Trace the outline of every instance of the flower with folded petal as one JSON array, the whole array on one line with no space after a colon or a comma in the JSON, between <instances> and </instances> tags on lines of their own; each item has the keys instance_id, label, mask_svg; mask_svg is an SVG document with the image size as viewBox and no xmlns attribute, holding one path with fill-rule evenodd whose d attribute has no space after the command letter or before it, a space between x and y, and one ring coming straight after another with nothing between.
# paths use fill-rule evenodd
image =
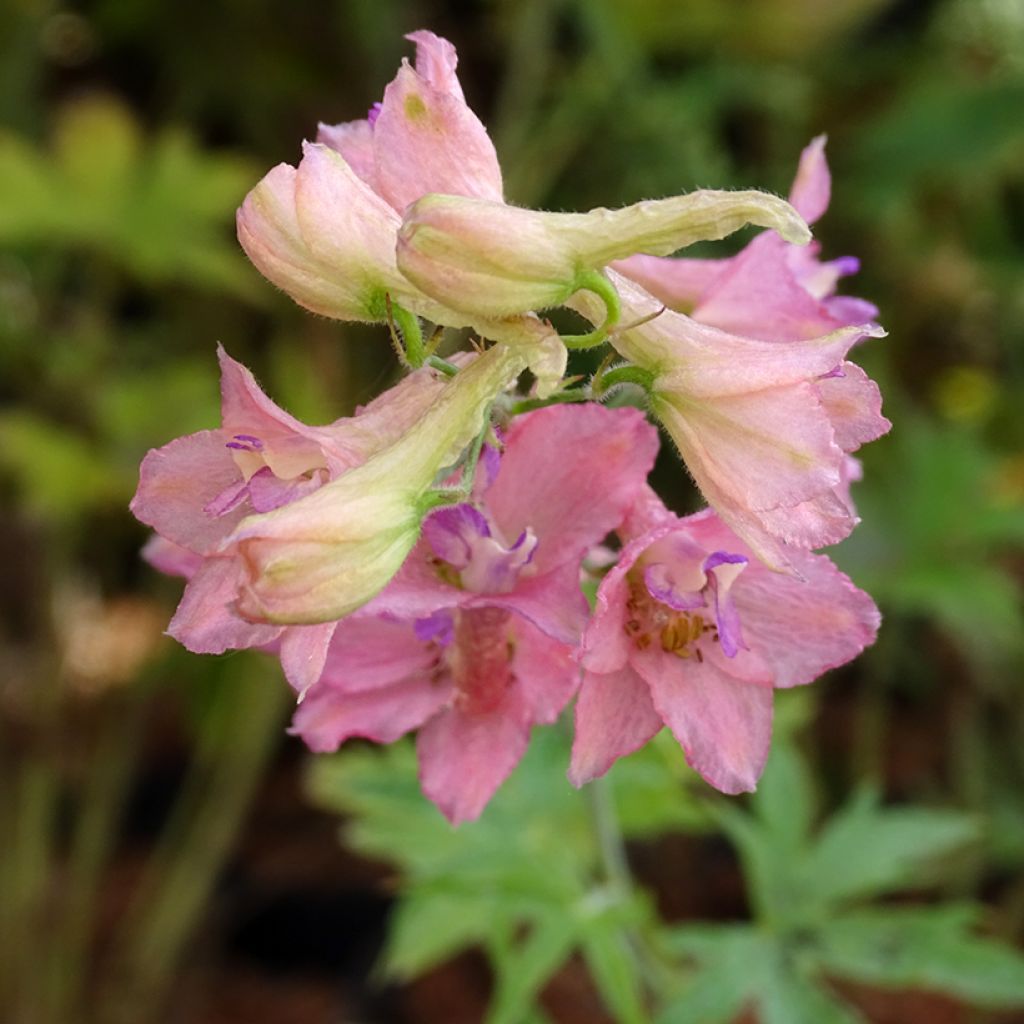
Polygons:
<instances>
[{"instance_id":1,"label":"flower with folded petal","mask_svg":"<svg viewBox=\"0 0 1024 1024\"><path fill-rule=\"evenodd\" d=\"M792 568L788 547L811 549L838 542L849 534L857 522L843 489L847 454L889 430L876 384L844 356L859 339L884 333L876 326L843 327L814 339L770 341L735 335L664 308L638 285L609 270L621 297L625 318L648 321L614 336L616 350L642 369L652 411L665 426L704 497L766 564L778 569ZM596 301L585 306L575 303L596 323L601 314Z\"/></svg>"},{"instance_id":2,"label":"flower with folded petal","mask_svg":"<svg viewBox=\"0 0 1024 1024\"><path fill-rule=\"evenodd\" d=\"M272 169L245 199L237 217L238 238L250 259L265 276L308 310L336 319L379 323L395 315L402 330L417 330L416 316L447 327L472 327L484 337L521 348L538 380L541 395L551 392L565 371L566 352L553 329L533 316L525 315L496 321L454 310L422 293L396 269L395 246L404 206L429 192L438 191L501 201L501 174L494 148L483 125L468 107L455 74L456 56L452 44L424 30L408 35L417 47L416 68L405 63L367 119L331 126L321 125L317 144L305 143L298 168L283 163Z\"/></svg>"},{"instance_id":3,"label":"flower with folded petal","mask_svg":"<svg viewBox=\"0 0 1024 1024\"><path fill-rule=\"evenodd\" d=\"M418 745L423 789L453 823L475 818L524 753L532 724L553 721L575 690L579 672L572 653L588 617L579 582L580 566L586 551L619 525L651 466L657 445L656 434L636 410L585 405L553 407L518 417L509 428L500 464L485 465L474 502L436 511L424 525L423 538L396 578L371 604L338 626L321 682L298 708L293 727L315 751L333 750L353 736L388 742L419 727Z\"/></svg>"},{"instance_id":4,"label":"flower with folded petal","mask_svg":"<svg viewBox=\"0 0 1024 1024\"><path fill-rule=\"evenodd\" d=\"M141 466L139 486L130 506L136 517L156 530L158 540L147 545L146 558L161 570L190 580L167 632L196 653L221 653L228 649L278 644L287 677L300 692L314 681L323 662L331 629L319 627L289 627L245 620L237 613L238 564L220 551L225 540L250 513L266 513L292 503L364 462L373 452L387 447L419 420L445 386L431 370L415 372L356 415L324 427L311 427L293 418L268 399L249 371L220 350L223 427L180 438L148 453Z\"/></svg>"},{"instance_id":5,"label":"flower with folded petal","mask_svg":"<svg viewBox=\"0 0 1024 1024\"><path fill-rule=\"evenodd\" d=\"M220 546L219 555L235 562L240 570L237 608L244 617L257 621L291 624L328 623L346 616L374 596L393 577L418 538L422 520L431 509L456 499L454 495L433 489L435 479L481 431L493 400L520 375L525 365L520 351L498 344L476 358L447 382L420 419L387 447L315 492L286 506L242 520Z\"/></svg>"},{"instance_id":6,"label":"flower with folded petal","mask_svg":"<svg viewBox=\"0 0 1024 1024\"><path fill-rule=\"evenodd\" d=\"M652 494L647 507L634 517L625 533L631 538L598 591L596 611L583 639L581 658L584 674L577 705L570 778L577 786L604 773L616 759L640 747L666 724L683 748L689 764L712 785L728 794L754 790L764 766L770 744L773 688L808 684L827 670L848 662L874 641L880 618L874 603L824 556L794 551L793 562L803 579L771 572L756 562L749 548L709 510L684 519L672 516Z\"/></svg>"}]
</instances>

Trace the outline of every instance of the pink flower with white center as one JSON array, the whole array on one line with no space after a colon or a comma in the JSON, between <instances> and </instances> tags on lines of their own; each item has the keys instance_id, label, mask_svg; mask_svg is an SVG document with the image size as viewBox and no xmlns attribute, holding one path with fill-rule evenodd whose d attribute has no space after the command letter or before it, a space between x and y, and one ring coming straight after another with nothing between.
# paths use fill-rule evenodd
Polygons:
<instances>
[{"instance_id":1,"label":"pink flower with white center","mask_svg":"<svg viewBox=\"0 0 1024 1024\"><path fill-rule=\"evenodd\" d=\"M293 728L315 751L330 751L355 735L386 743L417 727L422 789L453 823L474 819L521 758L533 724L553 721L576 689L580 671L573 652L586 623L588 608L578 583L585 553L619 525L652 465L657 445L656 433L636 410L587 405L550 407L518 418L509 427L500 461L494 455L483 465L474 503L440 510L427 520L420 543L391 584L369 605L337 626L322 678L297 710Z\"/></svg>"},{"instance_id":2,"label":"pink flower with white center","mask_svg":"<svg viewBox=\"0 0 1024 1024\"><path fill-rule=\"evenodd\" d=\"M162 542L147 544L146 557L159 569L190 580L167 632L194 653L222 653L227 650L277 644L288 680L301 692L317 680L334 623L287 627L243 619L235 609L242 575L239 559L223 554L223 543L247 516L279 509L319 490L324 484L360 464L418 422L444 386L432 371L420 370L371 403L356 416L322 427L309 427L282 410L263 393L250 372L220 349L222 408L222 427L179 438L145 456L140 471L140 482L130 507L139 520L154 528Z\"/></svg>"},{"instance_id":3,"label":"pink flower with white center","mask_svg":"<svg viewBox=\"0 0 1024 1024\"><path fill-rule=\"evenodd\" d=\"M771 732L773 689L810 683L827 670L848 662L874 641L881 618L872 600L822 555L793 551L794 566L804 579L771 572L754 559L750 550L710 509L681 520L668 512L652 492L623 532L630 540L598 591L596 611L584 635L580 657L584 673L575 713L576 730L569 776L577 786L605 773L615 760L639 748L666 725L680 743L691 766L717 789L731 794L754 790L767 758Z\"/></svg>"}]
</instances>

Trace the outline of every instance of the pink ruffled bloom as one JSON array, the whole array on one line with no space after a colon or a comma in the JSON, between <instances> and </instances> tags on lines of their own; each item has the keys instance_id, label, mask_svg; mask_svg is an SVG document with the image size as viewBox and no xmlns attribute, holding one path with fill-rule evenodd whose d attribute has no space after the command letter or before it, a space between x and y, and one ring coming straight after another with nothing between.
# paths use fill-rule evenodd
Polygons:
<instances>
[{"instance_id":1,"label":"pink ruffled bloom","mask_svg":"<svg viewBox=\"0 0 1024 1024\"><path fill-rule=\"evenodd\" d=\"M499 466L484 465L475 503L440 510L427 520L421 542L393 582L366 608L338 624L322 678L297 710L293 728L315 751L331 751L353 736L387 743L416 728L423 790L453 823L475 819L524 753L532 724L553 721L575 690L580 673L573 654L589 611L578 582L585 553L619 525L652 465L657 445L656 434L636 410L555 406L517 418L509 428Z\"/></svg>"},{"instance_id":2,"label":"pink ruffled bloom","mask_svg":"<svg viewBox=\"0 0 1024 1024\"><path fill-rule=\"evenodd\" d=\"M354 416L324 427L309 427L282 410L263 393L250 372L220 349L222 408L222 428L184 436L148 453L141 465L139 486L130 507L137 518L157 531L158 538L146 547L147 559L162 571L186 577L189 582L167 632L192 652L220 654L229 649L277 646L288 681L301 693L318 678L335 623L286 627L244 619L236 610L244 575L240 558L224 551L225 542L247 516L289 506L364 462L418 422L445 385L429 370L416 372Z\"/></svg>"},{"instance_id":3,"label":"pink ruffled bloom","mask_svg":"<svg viewBox=\"0 0 1024 1024\"><path fill-rule=\"evenodd\" d=\"M876 312L868 302L831 295L839 275L853 269L849 259L819 264L815 251L789 245L772 232L764 232L731 260L702 260L632 257L608 272L623 301L623 321L653 319L612 339L620 354L651 373L651 408L671 435L704 497L767 565L793 570L792 549L815 549L844 539L858 522L846 492L847 455L890 429L876 384L845 355L859 340L884 334L872 320ZM830 184L821 138L805 149L790 201L810 221L817 220L827 206ZM592 303L580 306L596 322L603 312ZM678 308L660 312L662 302Z\"/></svg>"},{"instance_id":4,"label":"pink ruffled bloom","mask_svg":"<svg viewBox=\"0 0 1024 1024\"><path fill-rule=\"evenodd\" d=\"M585 633L580 656L584 674L575 714L576 731L569 777L578 786L604 773L619 758L640 747L667 725L684 750L688 763L718 790L732 794L755 789L769 751L774 689L810 683L827 670L848 662L874 641L880 620L876 605L824 556L798 551L790 555L803 580L769 571L753 557L753 553L710 509L681 520L668 512L652 492L621 533L628 542L598 591L595 614Z\"/></svg>"}]
</instances>

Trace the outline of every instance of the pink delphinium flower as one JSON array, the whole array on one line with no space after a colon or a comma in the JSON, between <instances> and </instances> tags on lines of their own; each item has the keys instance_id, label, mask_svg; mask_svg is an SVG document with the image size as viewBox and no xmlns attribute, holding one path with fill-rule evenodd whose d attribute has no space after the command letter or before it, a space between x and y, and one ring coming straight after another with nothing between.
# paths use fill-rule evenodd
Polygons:
<instances>
[{"instance_id":1,"label":"pink delphinium flower","mask_svg":"<svg viewBox=\"0 0 1024 1024\"><path fill-rule=\"evenodd\" d=\"M289 505L362 463L376 450L384 448L420 419L445 385L431 370L418 371L368 405L360 414L324 427L309 427L282 410L263 393L250 372L220 349L223 426L177 439L147 455L140 469L140 483L130 506L136 517L156 531L162 542L147 546L147 557L157 568L190 580L167 632L194 653L221 653L228 650L278 644L287 678L301 692L317 679L334 624L288 627L245 620L236 610L241 568L237 558L224 555L223 544L241 522L252 513L265 513Z\"/></svg>"},{"instance_id":2,"label":"pink delphinium flower","mask_svg":"<svg viewBox=\"0 0 1024 1024\"><path fill-rule=\"evenodd\" d=\"M684 519L673 516L651 492L622 531L627 542L618 562L599 587L596 610L583 639L581 657L584 673L576 710L576 733L569 776L577 786L604 773L616 759L639 748L666 724L684 749L688 763L714 787L731 794L754 789L767 759L771 732L773 688L808 684L828 669L844 664L874 641L880 618L874 603L824 556L793 551L792 560L803 579L771 572L757 562L749 548L709 510Z\"/></svg>"},{"instance_id":3,"label":"pink delphinium flower","mask_svg":"<svg viewBox=\"0 0 1024 1024\"><path fill-rule=\"evenodd\" d=\"M355 735L386 743L417 727L423 790L453 822L475 819L523 754L532 724L553 721L575 690L579 672L572 653L587 619L587 606L578 581L584 553L619 525L652 464L657 443L655 432L637 411L586 405L553 407L522 416L510 424L499 466L482 467L476 503L440 510L426 522L422 540L392 584L369 606L338 625L322 679L296 711L294 730L315 750L327 752Z\"/></svg>"}]
</instances>

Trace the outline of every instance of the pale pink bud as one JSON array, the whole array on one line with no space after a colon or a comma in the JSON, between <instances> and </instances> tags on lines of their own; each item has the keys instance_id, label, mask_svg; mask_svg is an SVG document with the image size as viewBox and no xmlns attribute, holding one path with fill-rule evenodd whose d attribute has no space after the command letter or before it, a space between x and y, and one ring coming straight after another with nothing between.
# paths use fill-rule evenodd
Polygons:
<instances>
[{"instance_id":1,"label":"pale pink bud","mask_svg":"<svg viewBox=\"0 0 1024 1024\"><path fill-rule=\"evenodd\" d=\"M611 262L637 252L664 255L701 240L720 239L750 223L775 230L793 243L806 243L811 235L799 214L786 202L768 193L699 191L688 195L642 202L616 210L598 208L585 213L554 213L526 210L487 200L445 195L426 195L408 209L398 237L398 265L403 274L423 292L447 306L476 316L499 317L557 306L586 284L586 277Z\"/></svg>"}]
</instances>

